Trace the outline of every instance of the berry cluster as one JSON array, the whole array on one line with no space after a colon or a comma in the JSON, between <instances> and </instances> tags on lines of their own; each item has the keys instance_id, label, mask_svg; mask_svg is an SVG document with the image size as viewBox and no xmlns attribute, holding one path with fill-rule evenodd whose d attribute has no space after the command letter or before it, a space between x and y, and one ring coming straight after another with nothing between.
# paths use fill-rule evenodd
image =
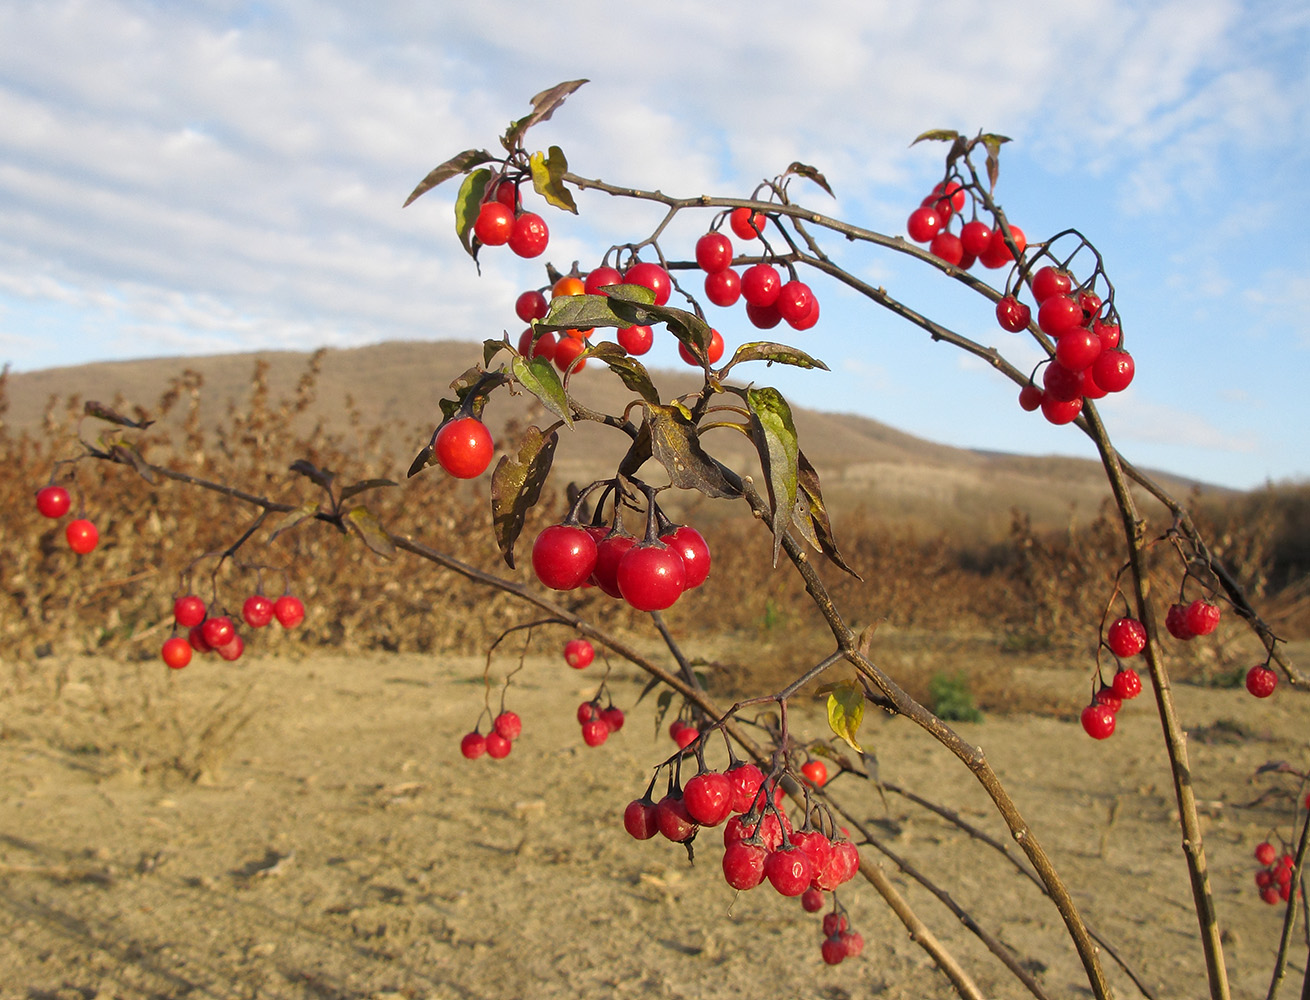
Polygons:
<instances>
[{"instance_id":1,"label":"berry cluster","mask_svg":"<svg viewBox=\"0 0 1310 1000\"><path fill-rule=\"evenodd\" d=\"M602 709L600 695L580 704L577 710L577 719L581 727L581 733L584 743L590 747L597 747L605 743L610 735L619 731L625 722L625 714L611 703Z\"/></svg>"},{"instance_id":2,"label":"berry cluster","mask_svg":"<svg viewBox=\"0 0 1310 1000\"><path fill-rule=\"evenodd\" d=\"M685 749L698 739L701 731L698 727L679 718L671 723L668 731L670 737L680 749Z\"/></svg>"},{"instance_id":3,"label":"berry cluster","mask_svg":"<svg viewBox=\"0 0 1310 1000\"><path fill-rule=\"evenodd\" d=\"M1082 710L1080 721L1086 733L1097 740L1106 739L1114 733L1118 711L1124 702L1138 696L1142 689L1141 679L1135 669L1125 667L1120 663L1110 685L1098 680L1091 702ZM1146 647L1147 635L1144 625L1136 619L1124 616L1113 621L1107 630L1103 641L1117 659L1126 659L1136 656Z\"/></svg>"},{"instance_id":4,"label":"berry cluster","mask_svg":"<svg viewBox=\"0 0 1310 1000\"><path fill-rule=\"evenodd\" d=\"M160 655L168 667L181 670L191 662L193 652L202 654L215 652L226 661L236 661L244 653L245 643L231 617L225 614L211 616L204 601L192 593L176 599L173 610L175 625L189 630L186 637L175 636L165 641ZM304 620L305 610L302 600L286 593L273 602L260 592L245 599L242 609L242 619L250 628L263 628L275 618L283 628L294 628Z\"/></svg>"},{"instance_id":5,"label":"berry cluster","mask_svg":"<svg viewBox=\"0 0 1310 1000\"><path fill-rule=\"evenodd\" d=\"M502 759L510 753L513 741L522 733L522 720L514 711L502 710L494 719L490 730L484 737L477 728L465 735L461 740L460 749L463 756L468 759L476 759L484 754L493 759Z\"/></svg>"},{"instance_id":6,"label":"berry cluster","mask_svg":"<svg viewBox=\"0 0 1310 1000\"><path fill-rule=\"evenodd\" d=\"M1221 618L1221 608L1204 600L1198 599L1188 604L1180 602L1172 604L1167 612L1165 620L1166 629L1173 637L1182 641L1188 641L1199 636L1207 636L1214 632Z\"/></svg>"},{"instance_id":7,"label":"berry cluster","mask_svg":"<svg viewBox=\"0 0 1310 1000\"><path fill-rule=\"evenodd\" d=\"M1295 860L1293 855L1284 853L1280 858L1274 845L1267 841L1258 844L1254 852L1256 860L1263 868L1255 873L1255 882L1261 898L1270 905L1289 901L1291 897Z\"/></svg>"},{"instance_id":8,"label":"berry cluster","mask_svg":"<svg viewBox=\"0 0 1310 1000\"><path fill-rule=\"evenodd\" d=\"M657 801L652 796L659 769L642 797L627 804L623 817L624 828L634 839L649 840L658 834L675 843L689 845L702 829L723 825L724 852L721 867L726 882L737 891L748 891L766 881L782 896L799 897L808 913L824 908L824 892L831 892L858 874L860 852L843 831L838 832L824 808L807 805L804 823L796 828L782 806L785 798L781 782L785 771L767 778L757 765L734 761L725 773L703 767L683 785L679 785L680 754L660 767L670 767L667 793ZM823 959L833 965L847 956L859 954L864 942L849 930L844 914L835 908L824 922L825 941L822 947Z\"/></svg>"},{"instance_id":9,"label":"berry cluster","mask_svg":"<svg viewBox=\"0 0 1310 1000\"><path fill-rule=\"evenodd\" d=\"M1019 403L1028 412L1040 409L1048 421L1055 424L1069 423L1080 414L1085 399L1097 399L1128 388L1136 369L1131 355L1120 347L1121 329L1101 297L1089 286L1074 287L1073 277L1065 270L1050 265L1041 267L1032 275L1031 290L1038 307L1037 326L1055 341L1054 357L1045 363L1040 389L1032 380L1020 390ZM1000 326L1015 333L1030 327L1032 310L1011 292L997 303L996 314Z\"/></svg>"},{"instance_id":10,"label":"berry cluster","mask_svg":"<svg viewBox=\"0 0 1310 1000\"><path fill-rule=\"evenodd\" d=\"M98 529L92 521L80 517L70 521L65 527L65 539L70 549L78 555L86 555L95 549L99 540ZM36 498L37 509L45 518L56 519L63 517L71 508L71 498L67 490L62 486L50 484L37 491Z\"/></svg>"},{"instance_id":11,"label":"berry cluster","mask_svg":"<svg viewBox=\"0 0 1310 1000\"><path fill-rule=\"evenodd\" d=\"M956 180L939 182L907 219L907 234L913 241L927 245L931 254L966 271L977 262L990 269L997 269L1012 264L1015 258L1005 239L1004 230L999 226L994 229L975 217L969 222L962 222L968 194L967 189ZM1017 226L1009 225L1010 233L1018 250L1021 254L1026 248L1026 235ZM959 219L958 233L951 232L951 227Z\"/></svg>"},{"instance_id":12,"label":"berry cluster","mask_svg":"<svg viewBox=\"0 0 1310 1000\"><path fill-rule=\"evenodd\" d=\"M635 536L601 525L584 526L566 521L541 530L532 548L532 565L539 582L553 590L570 591L590 584L612 597L620 597L639 611L663 610L673 605L684 592L702 585L710 571L710 552L703 536L690 526L667 525L657 538L640 542Z\"/></svg>"},{"instance_id":13,"label":"berry cluster","mask_svg":"<svg viewBox=\"0 0 1310 1000\"><path fill-rule=\"evenodd\" d=\"M695 250L696 262L705 273L704 289L706 298L719 307L729 307L744 299L747 318L758 329L770 329L785 321L795 330L809 330L817 324L820 310L819 303L810 286L791 274L785 282L776 267L766 261L754 264L739 275L731 266L735 254L731 241L724 233L712 231L699 238ZM730 213L729 224L735 235L744 240L761 239L767 218L762 214L741 206ZM683 358L692 364L699 364L684 347Z\"/></svg>"},{"instance_id":14,"label":"berry cluster","mask_svg":"<svg viewBox=\"0 0 1310 1000\"><path fill-rule=\"evenodd\" d=\"M489 198L483 202L473 226L473 232L479 243L488 246L508 245L515 254L524 258L535 258L545 251L550 236L544 218L534 213L522 211L517 186L510 181L503 181L494 187Z\"/></svg>"}]
</instances>

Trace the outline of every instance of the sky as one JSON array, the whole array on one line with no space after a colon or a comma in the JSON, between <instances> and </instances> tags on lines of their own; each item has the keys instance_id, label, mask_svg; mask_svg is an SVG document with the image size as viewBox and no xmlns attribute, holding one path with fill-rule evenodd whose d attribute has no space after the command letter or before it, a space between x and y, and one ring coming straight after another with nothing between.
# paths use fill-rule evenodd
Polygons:
<instances>
[{"instance_id":1,"label":"sky","mask_svg":"<svg viewBox=\"0 0 1310 1000\"><path fill-rule=\"evenodd\" d=\"M932 127L1006 134L997 198L1032 241L1076 227L1102 252L1138 372L1129 390L1102 401L1100 413L1120 451L1136 464L1240 489L1310 477L1310 184L1310 8L1301 0L890 2L671 1L640 9L599 2L388 3L80 0L0 0L0 357L17 372L103 360L518 335L514 298L545 281L543 261L593 268L610 245L645 239L663 218L658 207L586 193L575 218L527 197L551 226L551 247L535 262L485 248L480 275L453 235L454 181L401 208L426 171L463 148L489 148L535 93L566 79L591 80L528 137L532 148L560 145L578 175L680 195L743 196L795 160L816 166L838 197L795 183L792 196L814 209L893 236L943 173L943 146L910 141ZM1013 383L817 274L821 323L789 341L825 361L832 371L740 370L801 405L865 415L938 442L981 449L1095 457L1084 435L1020 410ZM1041 358L1031 340L999 330L990 303L903 254L830 240L824 246L843 267L1029 369ZM711 214L678 219L661 238L666 255L686 260ZM759 338L740 310L705 307L729 346ZM681 365L667 336L646 359L653 367Z\"/></svg>"}]
</instances>

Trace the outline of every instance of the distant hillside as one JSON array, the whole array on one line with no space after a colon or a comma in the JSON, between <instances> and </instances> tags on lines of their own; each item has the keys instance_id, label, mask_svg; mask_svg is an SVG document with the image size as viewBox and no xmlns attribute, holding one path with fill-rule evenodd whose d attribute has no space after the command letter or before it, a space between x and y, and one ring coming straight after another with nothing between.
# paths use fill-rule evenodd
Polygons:
<instances>
[{"instance_id":1,"label":"distant hillside","mask_svg":"<svg viewBox=\"0 0 1310 1000\"><path fill-rule=\"evenodd\" d=\"M1029 457L956 448L916 438L874 420L851 415L798 410L795 415L803 449L819 471L828 500L838 510L866 509L872 516L897 518L916 529L993 537L1007 529L1013 508L1025 511L1039 526L1059 526L1093 517L1109 494L1098 463L1061 457ZM439 419L438 402L452 380L481 358L480 345L456 342L394 342L361 348L326 351L307 420L341 433L349 430L348 408L354 407L364 428L384 424L395 476L400 477ZM48 409L62 416L68 397L141 405L149 410L182 370L191 369L203 376L201 414L206 426L216 426L230 407L240 408L249 397L253 368L260 358L268 363L271 399L290 398L309 363L309 354L271 351L237 355L99 363L10 375L7 390L9 408L3 419L11 433L40 433ZM608 475L623 450L623 441L611 431L592 425L580 425L574 445L563 441L555 462L558 473L581 482ZM617 413L632 396L615 377L596 364L576 377L584 398L596 408ZM510 419L544 422L548 417L531 397L512 399L501 394L484 415L495 433L500 434ZM726 429L708 433L705 444L720 460L745 472L758 468L747 440ZM657 372L656 381L666 393L695 390L700 380L686 372ZM1161 475L1165 487L1185 494L1197 484Z\"/></svg>"}]
</instances>

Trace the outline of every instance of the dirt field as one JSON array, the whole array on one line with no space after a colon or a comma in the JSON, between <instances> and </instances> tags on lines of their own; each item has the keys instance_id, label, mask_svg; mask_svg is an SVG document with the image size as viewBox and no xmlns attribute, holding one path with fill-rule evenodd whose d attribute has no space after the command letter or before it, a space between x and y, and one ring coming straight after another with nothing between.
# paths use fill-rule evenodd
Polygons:
<instances>
[{"instance_id":1,"label":"dirt field","mask_svg":"<svg viewBox=\"0 0 1310 1000\"><path fill-rule=\"evenodd\" d=\"M480 710L482 660L407 656L263 658L253 655L234 666L206 659L167 679L156 664L45 660L14 666L0 705L0 997L26 1000L138 998L588 998L945 997L950 987L869 888L855 884L841 893L867 943L864 956L830 969L819 960L820 920L766 886L738 897L721 880L717 834L704 836L693 867L676 844L629 840L618 817L672 745L653 734L653 704L637 706L624 729L597 750L583 746L573 711L599 684L599 664L577 673L557 661L529 660L509 694L525 728L508 759L464 761L456 746ZM1070 883L1086 917L1163 998L1197 997L1205 988L1168 779L1149 692L1123 709L1114 739L1093 744L1072 721L1014 716L959 727L985 750ZM1249 805L1277 781L1251 776L1268 759L1310 765L1310 701L1281 690L1266 704L1233 690L1178 688L1208 826L1208 847L1236 996L1264 996L1281 913L1256 898L1251 850L1275 825L1286 836L1290 797ZM834 786L887 840L1016 951L1054 998L1090 995L1052 906L993 852L911 803L848 774ZM865 742L877 751L882 778L943 801L1003 840L1004 830L967 773L904 721L869 719ZM1023 996L1021 988L940 905L883 859L897 884L990 996ZM1086 683L1082 672L1020 670L1027 682L1067 690L1072 711ZM618 705L630 708L641 687L620 667L609 681ZM236 722L247 709L253 713L236 735L203 734L211 722ZM1283 995L1296 995L1305 964L1300 947ZM1121 996L1136 995L1122 971L1106 961ZM193 783L165 764L169 756L202 773Z\"/></svg>"}]
</instances>

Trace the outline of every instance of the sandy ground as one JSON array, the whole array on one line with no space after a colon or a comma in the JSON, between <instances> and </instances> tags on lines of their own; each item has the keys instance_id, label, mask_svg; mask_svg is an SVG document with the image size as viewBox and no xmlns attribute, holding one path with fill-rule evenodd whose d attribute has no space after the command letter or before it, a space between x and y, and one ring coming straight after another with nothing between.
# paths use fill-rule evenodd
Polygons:
<instances>
[{"instance_id":1,"label":"sandy ground","mask_svg":"<svg viewBox=\"0 0 1310 1000\"><path fill-rule=\"evenodd\" d=\"M832 968L821 963L819 920L766 886L738 896L721 880L719 837L706 835L693 867L679 845L627 838L618 817L672 746L654 731L653 698L632 710L626 727L598 749L583 746L573 711L599 684L599 664L577 673L556 660L530 659L509 694L525 728L508 759L464 761L456 747L482 707L481 660L406 656L249 658L235 665L204 660L167 679L158 667L94 660L26 665L0 702L0 997L28 1000L188 997L237 998L819 997L932 998L954 994L869 886L853 884L840 892L867 944L863 956ZM1206 991L1167 773L1149 692L1123 709L1114 738L1094 744L1071 722L1017 715L959 727L984 749L1070 884L1082 911L1163 998L1199 997ZM1289 834L1289 797L1256 798L1279 782L1251 776L1268 759L1310 765L1310 701L1282 692L1265 704L1236 692L1185 687L1178 692L1207 823L1207 845L1236 996L1264 996L1282 912L1256 898L1251 849L1273 829ZM887 840L1018 953L1052 997L1090 996L1053 907L994 852L923 809L847 774L832 789ZM905 721L880 718L865 723L883 778L944 802L1003 840L1005 831L970 775ZM991 997L1026 994L944 908L883 858L895 882ZM641 685L618 667L609 682L617 704L631 709ZM1086 683L1081 674L1046 673L1032 681L1066 686L1072 706ZM163 761L200 762L201 781L186 781ZM1306 953L1300 946L1284 996L1299 989ZM1122 971L1106 961L1121 996L1136 995ZM250 721L232 737L222 725L249 711Z\"/></svg>"}]
</instances>

